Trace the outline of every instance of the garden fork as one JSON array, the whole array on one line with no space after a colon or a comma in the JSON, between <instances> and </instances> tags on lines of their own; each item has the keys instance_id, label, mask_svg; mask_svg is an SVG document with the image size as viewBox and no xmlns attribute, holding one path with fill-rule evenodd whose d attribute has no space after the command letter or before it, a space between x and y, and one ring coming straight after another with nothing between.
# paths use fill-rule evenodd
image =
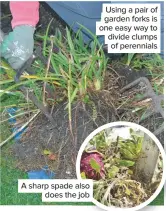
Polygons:
<instances>
[{"instance_id":1,"label":"garden fork","mask_svg":"<svg viewBox=\"0 0 166 211\"><path fill-rule=\"evenodd\" d=\"M120 92L123 93L128 90L135 87L135 86L140 85L142 88L145 84L145 90L144 95L141 100L143 100L149 98L153 101L152 102L153 110L148 110L147 114L144 116L144 120L145 119L151 116L155 113L159 113L162 117L164 120L164 109L163 109L161 104L164 99L164 96L162 95L156 95L153 89L149 80L145 77L141 77L139 78L122 88ZM158 129L153 132L156 136L163 132L164 130L164 123L162 123L162 124ZM140 122L142 121L141 119Z\"/></svg>"},{"instance_id":2,"label":"garden fork","mask_svg":"<svg viewBox=\"0 0 166 211\"><path fill-rule=\"evenodd\" d=\"M48 111L48 107L46 106L38 100L33 91L34 90L29 90L24 86L20 86L19 89L21 90L25 97L27 97L28 95L28 97L41 111L49 120L52 124L54 126L56 124L55 121L52 116ZM15 82L18 83L20 82L20 77L24 71L29 73L30 74L34 74L30 68L33 62L36 57L36 56L33 55L24 65L23 67L16 71ZM47 86L47 90L50 91L48 84Z\"/></svg>"}]
</instances>

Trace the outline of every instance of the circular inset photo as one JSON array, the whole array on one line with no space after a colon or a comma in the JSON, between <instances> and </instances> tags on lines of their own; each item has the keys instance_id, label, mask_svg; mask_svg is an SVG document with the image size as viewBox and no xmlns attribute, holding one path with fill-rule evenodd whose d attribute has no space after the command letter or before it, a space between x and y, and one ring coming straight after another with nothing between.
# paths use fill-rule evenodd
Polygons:
<instances>
[{"instance_id":1,"label":"circular inset photo","mask_svg":"<svg viewBox=\"0 0 166 211\"><path fill-rule=\"evenodd\" d=\"M158 139L150 131L143 127L134 123L124 122L116 122L114 123L106 124L92 132L86 139L79 150L76 167L78 179L93 179L93 202L98 206L106 210L111 210L119 208L121 210L125 208L131 210L137 210L146 206L155 199L162 189L165 181L165 153L163 148Z\"/></svg>"}]
</instances>

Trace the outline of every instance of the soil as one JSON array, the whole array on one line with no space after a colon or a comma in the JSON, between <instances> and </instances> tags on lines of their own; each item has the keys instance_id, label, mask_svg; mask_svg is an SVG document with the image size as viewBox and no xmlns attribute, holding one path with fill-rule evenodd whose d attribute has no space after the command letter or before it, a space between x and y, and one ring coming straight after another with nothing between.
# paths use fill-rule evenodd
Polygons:
<instances>
[{"instance_id":1,"label":"soil","mask_svg":"<svg viewBox=\"0 0 166 211\"><path fill-rule=\"evenodd\" d=\"M13 155L17 158L17 167L22 170L26 171L40 169L47 165L50 169L56 173L55 178L76 178L75 167L75 160L79 149L82 143L88 135L98 127L107 123L121 120L126 121L131 121L137 123L139 122L139 117L133 114L130 107L123 106L123 109L117 109L122 102L123 96L119 94L119 90L125 85L142 76L146 76L146 71L144 70L137 72L122 64L114 63L112 67L115 71L108 70L108 74L105 81L103 91L96 93L92 93L91 97L91 101L95 104L95 108L90 105L84 104L76 101L72 108L72 121L73 137L69 128L68 114L66 109L65 111L66 101L54 106L53 116L57 122L54 129L48 120L44 115L40 114L36 120L30 125L20 141L15 143L12 148ZM42 3L40 6L40 22L38 25L37 31L46 31L47 26L52 18L52 13L44 8ZM153 132L158 121L158 116L154 115L155 116L141 122L140 124L148 128ZM2 20L2 28L6 34L11 30L11 16ZM53 25L58 27L62 33L65 33L64 23L54 16ZM5 15L10 14L8 2L2 2L2 16ZM44 154L44 150L50 150L55 156L55 160L50 160L47 155ZM159 139L163 145L163 134L160 134ZM97 113L97 117L94 119L95 113ZM53 27L50 32L53 33Z\"/></svg>"},{"instance_id":2,"label":"soil","mask_svg":"<svg viewBox=\"0 0 166 211\"><path fill-rule=\"evenodd\" d=\"M53 116L56 121L56 124L53 129L51 124L44 115L41 114L29 128L23 136L19 143L14 144L12 150L14 154L18 160L17 167L25 171L28 171L34 169L40 169L46 165L50 168L49 169L56 173L56 178L76 178L75 167L75 162L78 151L82 143L88 135L92 132L97 128L102 125L110 122L116 121L117 119L114 109L108 102L112 102L118 97L117 90L120 86L117 86L118 81L114 80L115 84L112 84L112 80L109 82L115 87L113 90L114 93L103 91L96 93L92 94L90 102L92 102L95 104L95 108L90 104L85 104L81 102L77 102L73 104L72 109L72 127L73 137L69 128L69 124L68 113L66 109L66 102L63 102L55 106ZM44 155L44 150L48 150L52 152L56 157L55 161L49 160L48 155Z\"/></svg>"}]
</instances>

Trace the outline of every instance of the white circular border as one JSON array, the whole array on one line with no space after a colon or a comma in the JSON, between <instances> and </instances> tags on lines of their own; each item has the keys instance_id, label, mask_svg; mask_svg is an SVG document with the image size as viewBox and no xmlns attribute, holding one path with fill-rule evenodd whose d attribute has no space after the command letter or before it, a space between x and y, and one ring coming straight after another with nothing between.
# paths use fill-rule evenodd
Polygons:
<instances>
[{"instance_id":1,"label":"white circular border","mask_svg":"<svg viewBox=\"0 0 166 211\"><path fill-rule=\"evenodd\" d=\"M139 205L135 207L129 208L118 208L114 206L110 206L110 207L103 205L93 198L92 202L102 209L109 211L123 211L124 209L127 211L135 211L143 208L152 202L158 195L161 191L164 185L166 176L166 170L165 172L166 162L166 155L164 150L160 142L154 134L147 129L142 126L135 123L129 122L118 121L118 122L109 123L102 126L93 131L85 140L81 146L79 151L78 154L76 164L76 169L77 177L78 179L82 179L80 173L80 162L82 154L86 146L93 137L98 133L105 129L120 125L127 126L140 129L141 130L145 133L155 142L159 149L161 153L163 160L163 174L162 179L159 185L159 186L153 195L146 201Z\"/></svg>"}]
</instances>

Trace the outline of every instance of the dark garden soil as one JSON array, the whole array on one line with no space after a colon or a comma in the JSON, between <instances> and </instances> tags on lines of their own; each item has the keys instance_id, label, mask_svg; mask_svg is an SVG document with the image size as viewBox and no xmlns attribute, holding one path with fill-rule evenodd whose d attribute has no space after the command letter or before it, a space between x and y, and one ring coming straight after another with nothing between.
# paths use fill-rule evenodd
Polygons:
<instances>
[{"instance_id":1,"label":"dark garden soil","mask_svg":"<svg viewBox=\"0 0 166 211\"><path fill-rule=\"evenodd\" d=\"M13 153L18 159L18 163L17 167L25 171L36 169L41 169L43 166L48 165L50 169L56 173L56 178L71 178L75 177L75 160L79 149L82 143L89 134L97 128L102 125L107 123L116 121L117 119L116 112L114 106L114 101L119 98L118 90L119 88L118 81L119 83L120 79L115 80L115 77L114 80L109 79L110 83L109 84L105 82L107 85L107 89L109 86L113 88L109 91L105 89L99 93L93 93L89 104L86 104L79 102L74 103L72 107L72 130L73 136L69 128L68 112L65 108L67 102L63 102L58 105L56 105L53 112L53 116L56 121L56 126L52 129L51 123L47 120L45 116L41 114L35 121L28 129L19 143L14 144L13 149ZM50 160L47 155L44 154L44 150L48 150L52 152L55 156L55 161ZM113 78L113 73L109 76Z\"/></svg>"},{"instance_id":2,"label":"dark garden soil","mask_svg":"<svg viewBox=\"0 0 166 211\"><path fill-rule=\"evenodd\" d=\"M91 104L86 104L79 102L75 102L72 107L72 136L69 126L68 113L65 109L66 101L59 104L55 105L53 112L53 116L56 121L56 124L53 129L51 124L43 114L39 115L34 122L30 125L20 141L16 143L12 146L12 152L17 160L17 167L22 170L26 171L40 169L47 165L49 169L56 173L55 178L76 178L75 165L75 160L79 149L82 143L89 134L101 125L116 121L131 121L139 124L140 117L136 113L132 113L133 107L128 103L123 103L128 99L131 94L132 90L128 93L120 94L120 89L125 85L142 76L146 76L146 71L141 71L137 72L132 70L124 65L114 63L112 67L114 70L109 68L103 88L99 93L95 93L91 92L90 100ZM41 5L40 10L40 21L38 30L45 31L49 22L52 18L52 14L46 10ZM141 124L153 132L158 125L157 125L160 120L160 116L155 116L140 123ZM7 17L2 23L2 28L7 34L11 29L10 22L12 17ZM64 25L59 19L54 17L52 26L60 28L61 32L65 32ZM2 16L5 15L10 14L8 3L2 4ZM46 154L44 150L50 151L54 156L52 160ZM163 134L160 134L159 138L163 145Z\"/></svg>"}]
</instances>

